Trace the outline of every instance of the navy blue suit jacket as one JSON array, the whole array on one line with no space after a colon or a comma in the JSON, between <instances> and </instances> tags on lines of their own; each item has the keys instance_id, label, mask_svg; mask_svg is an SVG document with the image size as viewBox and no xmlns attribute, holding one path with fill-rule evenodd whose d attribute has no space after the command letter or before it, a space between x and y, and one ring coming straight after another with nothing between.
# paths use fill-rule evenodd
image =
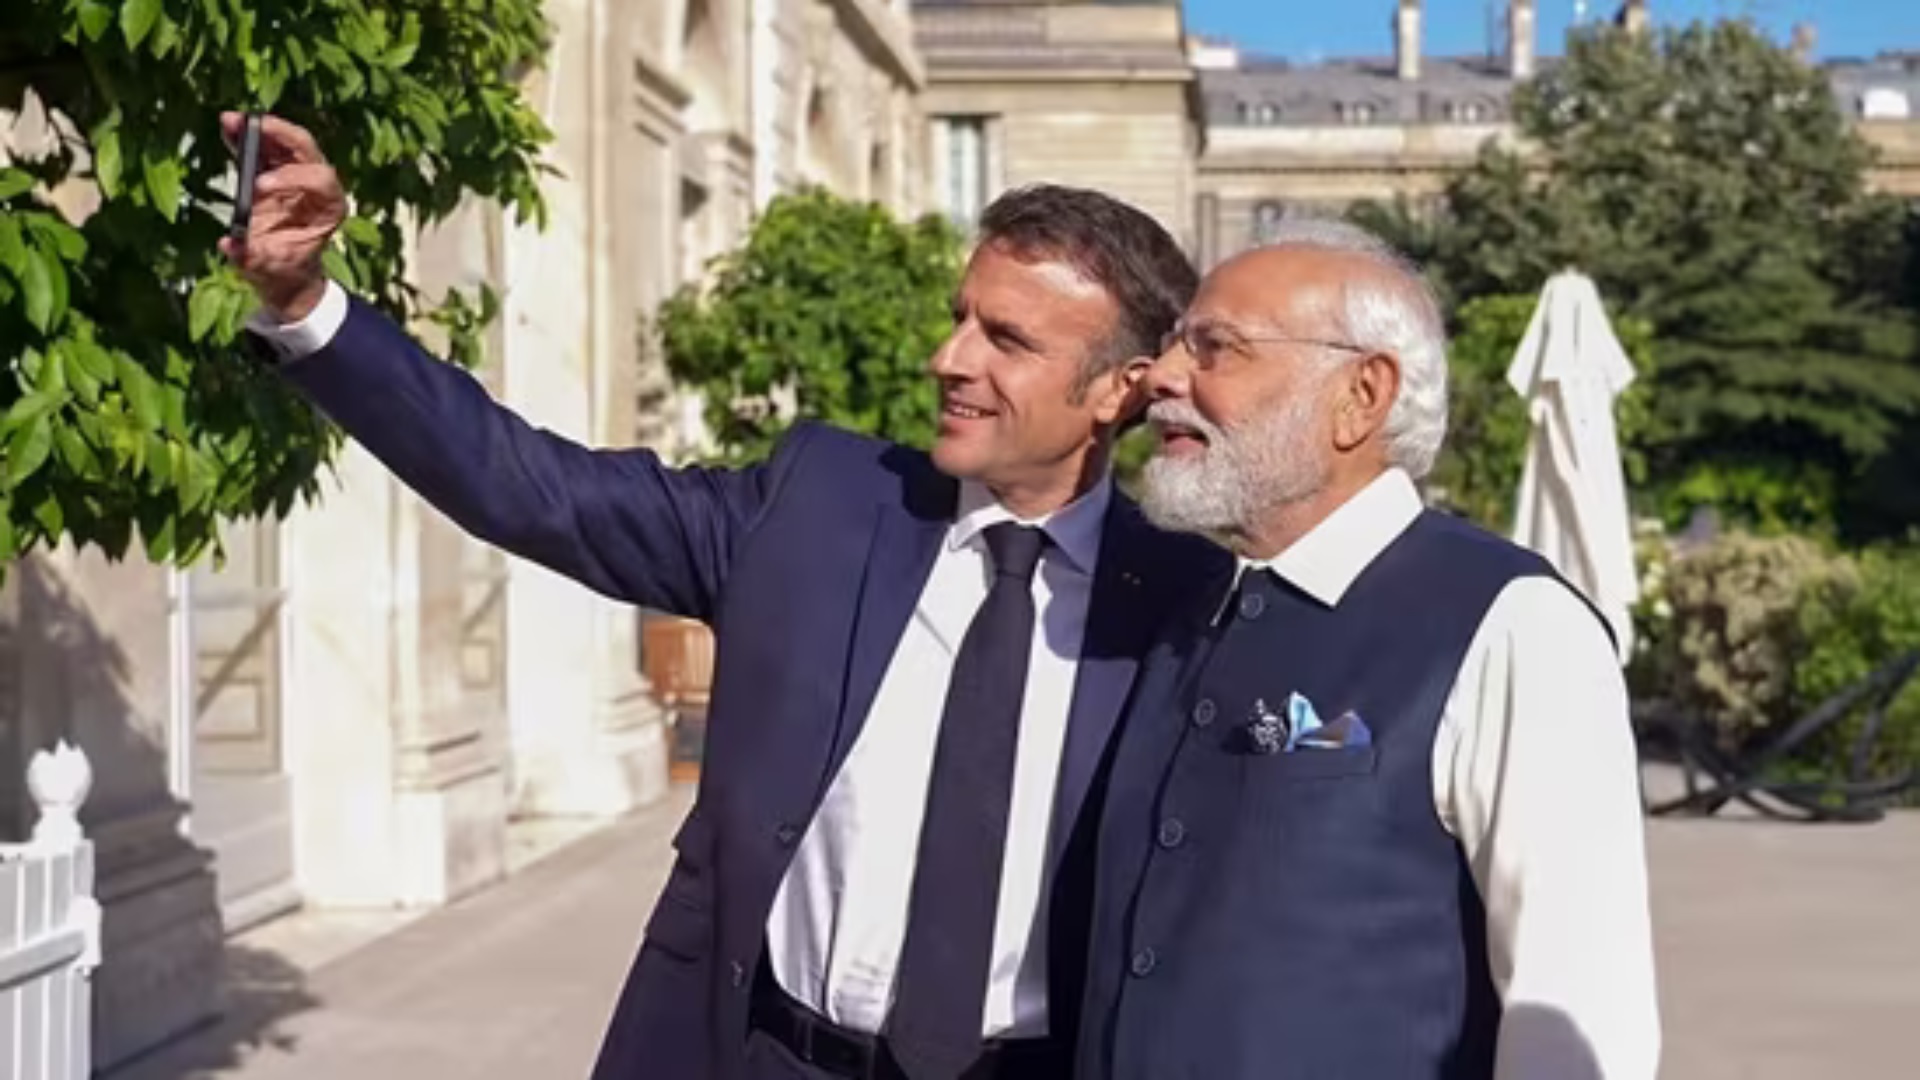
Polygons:
<instances>
[{"instance_id":1,"label":"navy blue suit jacket","mask_svg":"<svg viewBox=\"0 0 1920 1080\"><path fill-rule=\"evenodd\" d=\"M497 404L465 372L431 358L386 319L357 302L329 348L287 366L286 376L415 491L476 537L562 573L609 597L707 621L718 637L705 760L696 804L675 839L676 862L609 1026L595 1075L598 1079L743 1077L749 998L773 895L820 800L857 736L957 505L957 485L919 452L812 424L798 424L764 464L741 469L669 468L645 450L591 450L534 428ZM1061 860L1050 904L1053 1026L1070 1040L1081 994L1091 890L1092 819L1112 734L1151 634L1194 576L1205 576L1226 556L1207 544L1153 530L1130 501L1116 495L1107 523L1069 722L1052 839Z\"/></svg>"}]
</instances>

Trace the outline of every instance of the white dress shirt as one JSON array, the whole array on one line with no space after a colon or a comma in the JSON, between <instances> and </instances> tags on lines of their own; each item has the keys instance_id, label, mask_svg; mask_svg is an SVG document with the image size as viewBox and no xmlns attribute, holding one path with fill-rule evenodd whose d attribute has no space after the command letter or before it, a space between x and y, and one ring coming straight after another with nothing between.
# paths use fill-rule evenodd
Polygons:
<instances>
[{"instance_id":1,"label":"white dress shirt","mask_svg":"<svg viewBox=\"0 0 1920 1080\"><path fill-rule=\"evenodd\" d=\"M1564 1016L1581 1035L1599 1069L1568 1069L1565 1043L1519 1025L1502 1026L1495 1076L1501 1080L1591 1075L1612 1080L1651 1080L1656 1074L1660 1041L1636 746L1631 735L1626 689L1614 650L1600 619L1567 587L1549 577L1515 579L1497 595L1469 647L1447 701L1433 748L1432 773L1436 816L1462 846L1486 912L1490 974L1507 1008L1534 1006ZM1391 469L1274 559L1241 561L1240 573L1271 571L1327 606L1336 607L1351 584L1422 512L1422 500L1408 474Z\"/></svg>"},{"instance_id":2,"label":"white dress shirt","mask_svg":"<svg viewBox=\"0 0 1920 1080\"><path fill-rule=\"evenodd\" d=\"M282 324L263 308L255 312L248 320L248 328L276 350L283 360L293 360L319 351L330 343L349 313L349 304L346 292L336 282L328 281L321 299L313 310L303 319Z\"/></svg>"},{"instance_id":3,"label":"white dress shirt","mask_svg":"<svg viewBox=\"0 0 1920 1080\"><path fill-rule=\"evenodd\" d=\"M948 682L960 643L993 578L983 533L991 524L1018 520L978 484L962 484L959 506L907 627L892 657L862 729L813 820L780 887L767 924L769 957L775 978L790 995L843 1026L869 1032L883 1030L905 931L919 837ZM1014 784L983 1027L984 1037L1041 1035L1047 1032L1045 895L1051 882L1050 840L1057 779L1111 485L1104 480L1073 503L1046 517L1020 523L1044 528L1051 542L1032 581L1036 622L1017 748ZM250 327L288 360L310 355L330 343L349 311L345 292L330 281L320 303L305 319L284 325L257 314Z\"/></svg>"},{"instance_id":4,"label":"white dress shirt","mask_svg":"<svg viewBox=\"0 0 1920 1080\"><path fill-rule=\"evenodd\" d=\"M865 1032L883 1031L905 933L917 851L947 686L961 641L993 578L983 533L989 525L1018 519L975 484L963 484L960 505L857 739L819 807L776 896L768 923L768 951L774 975L787 993L840 1025ZM1022 522L1044 528L1052 542L1032 583L1037 616L1021 718L1011 807L982 1032L985 1037L1028 1037L1047 1033L1045 897L1052 873L1049 842L1056 787L1096 562L1111 489L1106 481L1049 517Z\"/></svg>"}]
</instances>

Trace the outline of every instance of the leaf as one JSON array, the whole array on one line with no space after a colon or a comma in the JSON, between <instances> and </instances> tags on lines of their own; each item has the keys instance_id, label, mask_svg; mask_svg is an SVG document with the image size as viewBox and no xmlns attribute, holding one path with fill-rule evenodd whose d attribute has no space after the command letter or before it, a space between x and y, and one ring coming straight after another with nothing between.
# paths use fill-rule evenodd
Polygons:
<instances>
[{"instance_id":1,"label":"leaf","mask_svg":"<svg viewBox=\"0 0 1920 1080\"><path fill-rule=\"evenodd\" d=\"M152 376L138 363L124 353L115 356L119 384L132 416L144 431L156 430L161 422L158 386Z\"/></svg>"},{"instance_id":2,"label":"leaf","mask_svg":"<svg viewBox=\"0 0 1920 1080\"><path fill-rule=\"evenodd\" d=\"M143 159L143 169L146 186L155 208L170 221L175 221L179 212L184 174L184 166L180 159L171 155L149 150Z\"/></svg>"},{"instance_id":3,"label":"leaf","mask_svg":"<svg viewBox=\"0 0 1920 1080\"><path fill-rule=\"evenodd\" d=\"M64 511L56 495L49 495L33 511L34 517L49 537L59 537L64 530L65 520Z\"/></svg>"},{"instance_id":4,"label":"leaf","mask_svg":"<svg viewBox=\"0 0 1920 1080\"><path fill-rule=\"evenodd\" d=\"M157 563L168 563L174 551L176 524L177 518L170 513L163 518L159 528L150 535L145 537L145 548L150 560Z\"/></svg>"},{"instance_id":5,"label":"leaf","mask_svg":"<svg viewBox=\"0 0 1920 1080\"><path fill-rule=\"evenodd\" d=\"M113 22L114 12L110 5L99 0L82 0L79 8L78 17L81 28L90 41L98 42Z\"/></svg>"},{"instance_id":6,"label":"leaf","mask_svg":"<svg viewBox=\"0 0 1920 1080\"><path fill-rule=\"evenodd\" d=\"M76 229L51 214L34 214L27 217L27 224L30 230L41 239L43 246L51 246L65 262L74 263L82 261L87 254L87 244L83 235Z\"/></svg>"},{"instance_id":7,"label":"leaf","mask_svg":"<svg viewBox=\"0 0 1920 1080\"><path fill-rule=\"evenodd\" d=\"M76 428L69 425L59 425L54 428L54 439L60 458L77 477L90 480L99 478L98 461L92 449Z\"/></svg>"},{"instance_id":8,"label":"leaf","mask_svg":"<svg viewBox=\"0 0 1920 1080\"><path fill-rule=\"evenodd\" d=\"M11 489L17 487L36 472L47 459L52 447L52 425L49 416L41 415L15 432L8 445L6 465L6 486Z\"/></svg>"},{"instance_id":9,"label":"leaf","mask_svg":"<svg viewBox=\"0 0 1920 1080\"><path fill-rule=\"evenodd\" d=\"M119 134L116 129L110 129L96 134L93 141L94 153L94 175L102 190L109 198L117 197L121 190L120 183L123 167L122 149Z\"/></svg>"},{"instance_id":10,"label":"leaf","mask_svg":"<svg viewBox=\"0 0 1920 1080\"><path fill-rule=\"evenodd\" d=\"M127 0L121 10L121 27L129 49L137 49L155 24L162 12L161 0Z\"/></svg>"},{"instance_id":11,"label":"leaf","mask_svg":"<svg viewBox=\"0 0 1920 1080\"><path fill-rule=\"evenodd\" d=\"M53 260L36 250L30 250L24 264L24 273L21 281L25 294L27 319L44 334L51 328L55 301L53 278Z\"/></svg>"},{"instance_id":12,"label":"leaf","mask_svg":"<svg viewBox=\"0 0 1920 1080\"><path fill-rule=\"evenodd\" d=\"M157 59L165 59L169 53L175 49L181 40L181 34L179 25L163 14L158 23L158 29L152 36L150 52Z\"/></svg>"},{"instance_id":13,"label":"leaf","mask_svg":"<svg viewBox=\"0 0 1920 1080\"><path fill-rule=\"evenodd\" d=\"M0 428L12 430L16 433L50 413L61 404L61 399L54 393L43 390L38 390L16 400L0 422Z\"/></svg>"},{"instance_id":14,"label":"leaf","mask_svg":"<svg viewBox=\"0 0 1920 1080\"><path fill-rule=\"evenodd\" d=\"M75 396L86 408L91 409L98 405L103 384L101 379L95 375L84 358L81 343L69 339L55 344L54 349L63 357L65 377Z\"/></svg>"},{"instance_id":15,"label":"leaf","mask_svg":"<svg viewBox=\"0 0 1920 1080\"><path fill-rule=\"evenodd\" d=\"M5 564L20 554L16 546L18 542L16 531L11 516L12 507L8 500L0 497L0 571L4 570Z\"/></svg>"},{"instance_id":16,"label":"leaf","mask_svg":"<svg viewBox=\"0 0 1920 1080\"><path fill-rule=\"evenodd\" d=\"M90 377L103 385L113 382L115 378L114 357L107 350L91 339L80 339L72 342L72 356L77 362L75 369L84 371Z\"/></svg>"},{"instance_id":17,"label":"leaf","mask_svg":"<svg viewBox=\"0 0 1920 1080\"><path fill-rule=\"evenodd\" d=\"M0 168L0 201L8 200L32 190L35 184L34 178L25 171L15 168Z\"/></svg>"},{"instance_id":18,"label":"leaf","mask_svg":"<svg viewBox=\"0 0 1920 1080\"><path fill-rule=\"evenodd\" d=\"M187 451L182 466L178 471L181 507L190 512L198 509L211 495L215 486L215 475L211 464L204 454L194 451Z\"/></svg>"},{"instance_id":19,"label":"leaf","mask_svg":"<svg viewBox=\"0 0 1920 1080\"><path fill-rule=\"evenodd\" d=\"M64 262L43 250L40 255L48 276L51 292L47 326L49 330L61 324L68 310L70 299L70 286L68 273Z\"/></svg>"},{"instance_id":20,"label":"leaf","mask_svg":"<svg viewBox=\"0 0 1920 1080\"><path fill-rule=\"evenodd\" d=\"M11 216L0 216L0 265L22 281L27 273L26 266L29 254L17 220Z\"/></svg>"},{"instance_id":21,"label":"leaf","mask_svg":"<svg viewBox=\"0 0 1920 1080\"><path fill-rule=\"evenodd\" d=\"M219 318L226 302L227 293L218 280L209 278L196 283L189 301L189 333L191 340L198 342L204 339Z\"/></svg>"}]
</instances>

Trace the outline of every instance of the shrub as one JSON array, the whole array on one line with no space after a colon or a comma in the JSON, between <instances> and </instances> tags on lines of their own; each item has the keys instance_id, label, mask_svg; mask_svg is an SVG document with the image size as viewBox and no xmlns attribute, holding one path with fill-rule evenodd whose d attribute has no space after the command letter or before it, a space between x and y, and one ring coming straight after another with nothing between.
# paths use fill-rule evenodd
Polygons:
<instances>
[{"instance_id":1,"label":"shrub","mask_svg":"<svg viewBox=\"0 0 1920 1080\"><path fill-rule=\"evenodd\" d=\"M1710 720L1729 750L1747 744L1754 736L1791 722L1798 700L1795 671L1807 648L1802 610L1810 595L1847 595L1857 573L1849 561L1804 538L1790 535L1762 537L1733 533L1673 560L1666 572L1665 599L1672 617L1648 660L1658 674L1655 690L1682 708Z\"/></svg>"},{"instance_id":2,"label":"shrub","mask_svg":"<svg viewBox=\"0 0 1920 1080\"><path fill-rule=\"evenodd\" d=\"M879 204L844 199L819 188L778 196L755 223L743 246L715 261L710 282L688 286L663 303L656 323L669 370L676 380L704 396L705 417L723 458L737 462L763 458L797 414L910 445L928 445L937 425L936 385L926 364L950 329L950 306L963 261L959 237L945 220L931 214L909 224L898 221Z\"/></svg>"},{"instance_id":3,"label":"shrub","mask_svg":"<svg viewBox=\"0 0 1920 1080\"><path fill-rule=\"evenodd\" d=\"M1759 537L1735 532L1664 563L1661 573L1648 573L1638 622L1648 637L1630 672L1636 696L1664 698L1711 723L1723 748L1735 753L1772 739L1831 696L1856 684L1897 655L1920 647L1920 545L1884 546L1849 556L1797 535ZM1881 776L1920 766L1920 683L1915 683L1893 701L1866 765L1870 776ZM1782 770L1795 776L1839 778L1850 774L1852 745L1866 717L1858 712L1799 749Z\"/></svg>"},{"instance_id":4,"label":"shrub","mask_svg":"<svg viewBox=\"0 0 1920 1080\"><path fill-rule=\"evenodd\" d=\"M1847 586L1815 591L1806 597L1800 610L1798 634L1807 647L1793 671L1795 695L1804 710L1856 683L1890 659L1920 647L1920 544L1901 547L1887 546L1865 551L1857 560L1858 571ZM1920 766L1920 680L1915 680L1891 704L1867 765L1872 776ZM1852 743L1866 719L1856 714L1810 746L1807 757L1829 774L1844 775L1849 767Z\"/></svg>"}]
</instances>

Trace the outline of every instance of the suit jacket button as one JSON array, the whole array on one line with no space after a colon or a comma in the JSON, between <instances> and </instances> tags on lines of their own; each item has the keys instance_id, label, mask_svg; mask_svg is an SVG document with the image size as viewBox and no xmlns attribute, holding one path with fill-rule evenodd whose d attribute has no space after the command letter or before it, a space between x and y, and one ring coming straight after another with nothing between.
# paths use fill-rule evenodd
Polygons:
<instances>
[{"instance_id":1,"label":"suit jacket button","mask_svg":"<svg viewBox=\"0 0 1920 1080\"><path fill-rule=\"evenodd\" d=\"M1186 833L1184 823L1178 818L1169 817L1162 821L1158 829L1157 838L1159 845L1166 850L1176 848L1183 843Z\"/></svg>"},{"instance_id":2,"label":"suit jacket button","mask_svg":"<svg viewBox=\"0 0 1920 1080\"><path fill-rule=\"evenodd\" d=\"M1143 978L1151 974L1157 963L1157 957L1152 947L1143 947L1135 953L1131 961L1130 970L1134 976Z\"/></svg>"},{"instance_id":3,"label":"suit jacket button","mask_svg":"<svg viewBox=\"0 0 1920 1080\"><path fill-rule=\"evenodd\" d=\"M1205 727L1214 721L1218 707L1211 698L1203 698L1194 705L1191 714L1191 721L1197 727Z\"/></svg>"},{"instance_id":4,"label":"suit jacket button","mask_svg":"<svg viewBox=\"0 0 1920 1080\"><path fill-rule=\"evenodd\" d=\"M1245 593L1241 598L1239 604L1239 612L1242 617L1248 620L1255 620L1263 613L1266 605L1265 597L1259 593Z\"/></svg>"},{"instance_id":5,"label":"suit jacket button","mask_svg":"<svg viewBox=\"0 0 1920 1080\"><path fill-rule=\"evenodd\" d=\"M736 960L729 963L730 978L733 988L743 988L747 983L746 970L743 964Z\"/></svg>"},{"instance_id":6,"label":"suit jacket button","mask_svg":"<svg viewBox=\"0 0 1920 1080\"><path fill-rule=\"evenodd\" d=\"M778 827L775 835L779 844L784 847L790 847L796 842L800 835L799 829L792 824L783 824Z\"/></svg>"}]
</instances>

